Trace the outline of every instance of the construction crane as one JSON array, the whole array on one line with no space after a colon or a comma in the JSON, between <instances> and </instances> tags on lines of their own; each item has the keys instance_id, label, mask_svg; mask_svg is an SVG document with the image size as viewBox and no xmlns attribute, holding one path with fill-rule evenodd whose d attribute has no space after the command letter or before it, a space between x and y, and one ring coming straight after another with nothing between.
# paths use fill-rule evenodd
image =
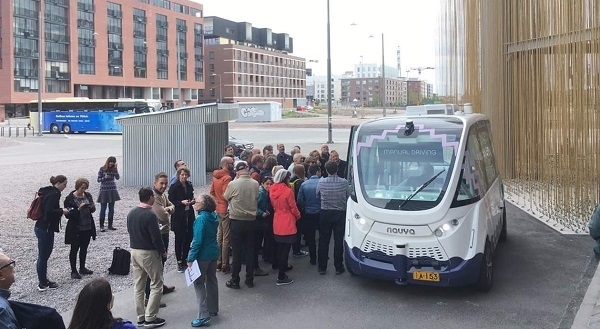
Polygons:
<instances>
[{"instance_id":1,"label":"construction crane","mask_svg":"<svg viewBox=\"0 0 600 329\"><path fill-rule=\"evenodd\" d=\"M421 77L421 75L422 71L427 70L434 70L434 67L413 67L415 68L410 68L406 70L407 76L408 77L409 72L412 71L417 71L419 76L419 80Z\"/></svg>"}]
</instances>

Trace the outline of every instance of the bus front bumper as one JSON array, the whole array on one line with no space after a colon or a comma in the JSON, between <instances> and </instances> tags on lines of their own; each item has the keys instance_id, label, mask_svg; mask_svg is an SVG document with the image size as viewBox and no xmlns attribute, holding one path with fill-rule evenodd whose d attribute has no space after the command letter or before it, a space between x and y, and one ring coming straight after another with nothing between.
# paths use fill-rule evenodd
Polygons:
<instances>
[{"instance_id":1,"label":"bus front bumper","mask_svg":"<svg viewBox=\"0 0 600 329\"><path fill-rule=\"evenodd\" d=\"M346 241L344 241L345 253L345 262L347 267L350 272L359 276L383 280L392 281L400 285L413 284L446 287L466 286L474 283L478 280L480 264L483 258L481 253L476 254L473 258L465 260L456 256L440 266L435 267L423 265L414 265L419 262L404 255L389 256L379 252L371 252L367 253L362 251L356 247L350 248ZM417 280L413 278L413 274L416 270L429 273L438 273L428 276L435 281Z\"/></svg>"}]
</instances>

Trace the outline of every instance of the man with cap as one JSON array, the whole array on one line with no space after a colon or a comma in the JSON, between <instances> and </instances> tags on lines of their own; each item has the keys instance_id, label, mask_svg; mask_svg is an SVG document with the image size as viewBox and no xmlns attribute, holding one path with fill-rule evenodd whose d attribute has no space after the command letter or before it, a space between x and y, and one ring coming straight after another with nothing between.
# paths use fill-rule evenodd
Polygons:
<instances>
[{"instance_id":1,"label":"man with cap","mask_svg":"<svg viewBox=\"0 0 600 329\"><path fill-rule=\"evenodd\" d=\"M245 284L250 288L254 287L254 241L255 221L258 207L257 202L259 185L256 180L252 179L249 173L249 165L244 161L240 161L236 165L237 178L229 183L224 193L224 198L229 202L229 214L231 222L230 227L230 236L232 248L232 279L226 282L226 286L233 289L239 289L242 253L245 252L246 270L246 275Z\"/></svg>"}]
</instances>

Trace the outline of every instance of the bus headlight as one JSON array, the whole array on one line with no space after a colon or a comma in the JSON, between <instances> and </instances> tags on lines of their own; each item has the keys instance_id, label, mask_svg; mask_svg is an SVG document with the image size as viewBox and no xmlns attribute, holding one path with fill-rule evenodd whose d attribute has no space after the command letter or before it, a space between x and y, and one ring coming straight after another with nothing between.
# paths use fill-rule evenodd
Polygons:
<instances>
[{"instance_id":1,"label":"bus headlight","mask_svg":"<svg viewBox=\"0 0 600 329\"><path fill-rule=\"evenodd\" d=\"M357 213L353 213L355 214L353 216L355 220L354 221L356 225L359 229L363 231L368 230L373 223L373 221L368 219L361 216Z\"/></svg>"},{"instance_id":2,"label":"bus headlight","mask_svg":"<svg viewBox=\"0 0 600 329\"><path fill-rule=\"evenodd\" d=\"M434 232L435 236L437 237L441 237L445 235L449 234L460 224L458 219L454 219L444 224L443 224L437 228Z\"/></svg>"}]
</instances>

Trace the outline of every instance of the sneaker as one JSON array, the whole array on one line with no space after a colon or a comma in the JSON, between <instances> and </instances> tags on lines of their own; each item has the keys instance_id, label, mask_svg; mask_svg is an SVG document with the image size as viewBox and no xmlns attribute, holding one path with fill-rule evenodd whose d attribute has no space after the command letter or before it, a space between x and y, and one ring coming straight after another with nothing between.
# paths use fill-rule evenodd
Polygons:
<instances>
[{"instance_id":1,"label":"sneaker","mask_svg":"<svg viewBox=\"0 0 600 329\"><path fill-rule=\"evenodd\" d=\"M47 285L49 289L57 289L58 287L57 283L50 281L49 281L45 284Z\"/></svg>"},{"instance_id":2,"label":"sneaker","mask_svg":"<svg viewBox=\"0 0 600 329\"><path fill-rule=\"evenodd\" d=\"M105 228L101 226L100 228L100 232L106 232Z\"/></svg>"},{"instance_id":3,"label":"sneaker","mask_svg":"<svg viewBox=\"0 0 600 329\"><path fill-rule=\"evenodd\" d=\"M72 272L71 274L71 278L74 279L82 279L81 275L77 272Z\"/></svg>"},{"instance_id":4,"label":"sneaker","mask_svg":"<svg viewBox=\"0 0 600 329\"><path fill-rule=\"evenodd\" d=\"M144 327L145 325L145 320L139 320L141 321L137 321L137 327Z\"/></svg>"},{"instance_id":5,"label":"sneaker","mask_svg":"<svg viewBox=\"0 0 600 329\"><path fill-rule=\"evenodd\" d=\"M207 325L210 323L211 319L210 317L206 317L208 318L196 319L191 322L191 326L194 327L199 327Z\"/></svg>"},{"instance_id":6,"label":"sneaker","mask_svg":"<svg viewBox=\"0 0 600 329\"><path fill-rule=\"evenodd\" d=\"M266 276L270 273L265 271L260 268L256 268L254 271L254 276Z\"/></svg>"},{"instance_id":7,"label":"sneaker","mask_svg":"<svg viewBox=\"0 0 600 329\"><path fill-rule=\"evenodd\" d=\"M293 253L293 257L295 258L299 258L304 257L309 255L309 253L303 250L298 251L297 253Z\"/></svg>"},{"instance_id":8,"label":"sneaker","mask_svg":"<svg viewBox=\"0 0 600 329\"><path fill-rule=\"evenodd\" d=\"M345 268L343 267L339 267L341 268L336 269L335 273L336 275L340 275L344 273L345 272Z\"/></svg>"},{"instance_id":9,"label":"sneaker","mask_svg":"<svg viewBox=\"0 0 600 329\"><path fill-rule=\"evenodd\" d=\"M245 285L249 288L253 288L254 286L254 285L253 281L247 280L245 280Z\"/></svg>"},{"instance_id":10,"label":"sneaker","mask_svg":"<svg viewBox=\"0 0 600 329\"><path fill-rule=\"evenodd\" d=\"M174 286L170 287L165 285L163 285L163 287L162 291L163 295L168 294L174 292L175 288Z\"/></svg>"},{"instance_id":11,"label":"sneaker","mask_svg":"<svg viewBox=\"0 0 600 329\"><path fill-rule=\"evenodd\" d=\"M279 286L288 285L293 283L294 282L291 278L287 277L286 277L282 279L278 279L276 282L276 285Z\"/></svg>"},{"instance_id":12,"label":"sneaker","mask_svg":"<svg viewBox=\"0 0 600 329\"><path fill-rule=\"evenodd\" d=\"M117 230L117 229L111 226L108 227L109 230L114 230L112 231L116 230Z\"/></svg>"},{"instance_id":13,"label":"sneaker","mask_svg":"<svg viewBox=\"0 0 600 329\"><path fill-rule=\"evenodd\" d=\"M326 270L324 269L318 269L318 273L321 275L322 275L326 274Z\"/></svg>"},{"instance_id":14,"label":"sneaker","mask_svg":"<svg viewBox=\"0 0 600 329\"><path fill-rule=\"evenodd\" d=\"M222 267L222 265L218 264L216 268L216 271L220 272Z\"/></svg>"},{"instance_id":15,"label":"sneaker","mask_svg":"<svg viewBox=\"0 0 600 329\"><path fill-rule=\"evenodd\" d=\"M177 268L177 272L179 273L183 273L185 271L185 267L184 267L183 263L179 262L181 263L178 263Z\"/></svg>"},{"instance_id":16,"label":"sneaker","mask_svg":"<svg viewBox=\"0 0 600 329\"><path fill-rule=\"evenodd\" d=\"M39 284L38 287L38 291L42 292L47 290L49 289L48 285L44 284Z\"/></svg>"},{"instance_id":17,"label":"sneaker","mask_svg":"<svg viewBox=\"0 0 600 329\"><path fill-rule=\"evenodd\" d=\"M231 280L230 280L226 282L226 287L233 289L240 289L240 287L239 283L236 283Z\"/></svg>"},{"instance_id":18,"label":"sneaker","mask_svg":"<svg viewBox=\"0 0 600 329\"><path fill-rule=\"evenodd\" d=\"M144 326L147 327L151 327L156 328L154 327L159 327L165 324L166 322L164 319L156 317L153 321L144 321Z\"/></svg>"},{"instance_id":19,"label":"sneaker","mask_svg":"<svg viewBox=\"0 0 600 329\"><path fill-rule=\"evenodd\" d=\"M84 267L80 268L80 269L79 273L83 275L90 275L94 273L94 272Z\"/></svg>"}]
</instances>

